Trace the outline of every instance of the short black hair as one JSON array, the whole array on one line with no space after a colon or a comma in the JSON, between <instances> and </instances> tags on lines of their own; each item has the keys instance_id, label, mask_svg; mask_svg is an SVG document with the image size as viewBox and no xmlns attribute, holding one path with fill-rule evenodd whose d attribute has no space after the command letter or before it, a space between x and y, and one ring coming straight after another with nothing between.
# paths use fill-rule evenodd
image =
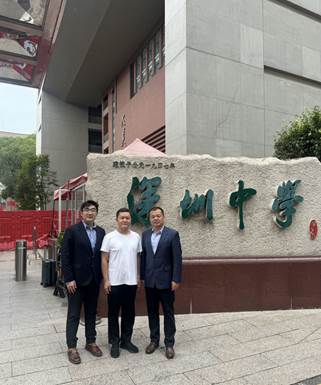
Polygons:
<instances>
[{"instance_id":1,"label":"short black hair","mask_svg":"<svg viewBox=\"0 0 321 385\"><path fill-rule=\"evenodd\" d=\"M125 213L125 212L130 214L130 210L127 208L123 207L123 208L118 209L116 213L116 219L117 219L120 213Z\"/></svg>"},{"instance_id":2,"label":"short black hair","mask_svg":"<svg viewBox=\"0 0 321 385\"><path fill-rule=\"evenodd\" d=\"M86 201L81 204L80 211L83 211L85 207L86 208L87 208L91 206L95 206L95 207L98 213L98 208L99 206L97 202L92 200L88 200Z\"/></svg>"},{"instance_id":3,"label":"short black hair","mask_svg":"<svg viewBox=\"0 0 321 385\"><path fill-rule=\"evenodd\" d=\"M153 207L149 210L148 217L150 217L150 213L153 211L160 210L163 216L165 216L164 209L162 207L156 206L154 207Z\"/></svg>"}]
</instances>

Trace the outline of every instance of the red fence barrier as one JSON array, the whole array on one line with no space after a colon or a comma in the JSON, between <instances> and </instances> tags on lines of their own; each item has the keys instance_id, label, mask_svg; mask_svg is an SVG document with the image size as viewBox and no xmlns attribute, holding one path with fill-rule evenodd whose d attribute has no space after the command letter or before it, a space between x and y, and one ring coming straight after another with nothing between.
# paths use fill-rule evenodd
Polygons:
<instances>
[{"instance_id":1,"label":"red fence barrier","mask_svg":"<svg viewBox=\"0 0 321 385\"><path fill-rule=\"evenodd\" d=\"M32 247L33 236L36 240L40 238L44 239L49 235L51 231L57 232L58 226L58 211L31 211L27 210L25 211L0 211L0 250L10 250L15 248L15 241L18 239L24 239L27 241L28 249ZM66 213L62 212L62 229L64 229L66 221ZM69 212L67 225L70 224L71 212ZM43 242L44 245L47 242Z\"/></svg>"}]
</instances>

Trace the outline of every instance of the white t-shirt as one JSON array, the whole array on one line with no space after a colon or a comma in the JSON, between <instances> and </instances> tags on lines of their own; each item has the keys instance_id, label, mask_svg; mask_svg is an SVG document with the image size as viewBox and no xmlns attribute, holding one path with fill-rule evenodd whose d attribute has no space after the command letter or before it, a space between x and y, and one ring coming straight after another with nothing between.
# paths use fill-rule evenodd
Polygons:
<instances>
[{"instance_id":1,"label":"white t-shirt","mask_svg":"<svg viewBox=\"0 0 321 385\"><path fill-rule=\"evenodd\" d=\"M129 285L137 285L137 254L142 251L140 236L135 232L131 231L127 234L123 234L116 230L115 230L105 235L101 247L101 251L109 253L109 280L111 284L115 286L124 284Z\"/></svg>"}]
</instances>

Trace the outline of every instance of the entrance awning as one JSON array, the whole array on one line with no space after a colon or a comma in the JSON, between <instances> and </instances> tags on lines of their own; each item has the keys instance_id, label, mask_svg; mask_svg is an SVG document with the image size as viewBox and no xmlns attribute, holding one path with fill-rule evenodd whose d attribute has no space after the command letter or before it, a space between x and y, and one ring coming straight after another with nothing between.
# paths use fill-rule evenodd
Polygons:
<instances>
[{"instance_id":1,"label":"entrance awning","mask_svg":"<svg viewBox=\"0 0 321 385\"><path fill-rule=\"evenodd\" d=\"M35 87L39 88L48 65L49 59L60 22L65 4L65 0L1 0L0 5L0 82Z\"/></svg>"}]
</instances>

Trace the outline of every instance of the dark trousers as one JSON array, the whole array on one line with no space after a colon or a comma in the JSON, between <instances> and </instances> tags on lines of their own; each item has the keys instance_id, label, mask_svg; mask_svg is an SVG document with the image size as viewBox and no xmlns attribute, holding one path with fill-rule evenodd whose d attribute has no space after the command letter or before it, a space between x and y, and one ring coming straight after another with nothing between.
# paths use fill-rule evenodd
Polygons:
<instances>
[{"instance_id":1,"label":"dark trousers","mask_svg":"<svg viewBox=\"0 0 321 385\"><path fill-rule=\"evenodd\" d=\"M108 295L108 342L111 344L118 344L120 341L125 343L131 340L135 318L135 302L137 285L119 285L111 287L111 291ZM119 315L121 309L121 334L119 330Z\"/></svg>"},{"instance_id":2,"label":"dark trousers","mask_svg":"<svg viewBox=\"0 0 321 385\"><path fill-rule=\"evenodd\" d=\"M86 286L77 286L76 292L73 294L68 294L68 308L66 330L66 339L68 348L75 348L77 345L77 332L79 324L82 303L84 305L85 325L85 329L86 343L93 343L96 339L96 330L95 326L96 320L96 313L99 290L99 286L94 279Z\"/></svg>"},{"instance_id":3,"label":"dark trousers","mask_svg":"<svg viewBox=\"0 0 321 385\"><path fill-rule=\"evenodd\" d=\"M164 316L164 331L165 337L164 342L166 347L173 347L175 342L175 336L176 328L175 323L174 310L175 292L170 289L161 289L145 287L149 325L150 331L150 340L159 345L160 335L159 303L162 307Z\"/></svg>"}]
</instances>

